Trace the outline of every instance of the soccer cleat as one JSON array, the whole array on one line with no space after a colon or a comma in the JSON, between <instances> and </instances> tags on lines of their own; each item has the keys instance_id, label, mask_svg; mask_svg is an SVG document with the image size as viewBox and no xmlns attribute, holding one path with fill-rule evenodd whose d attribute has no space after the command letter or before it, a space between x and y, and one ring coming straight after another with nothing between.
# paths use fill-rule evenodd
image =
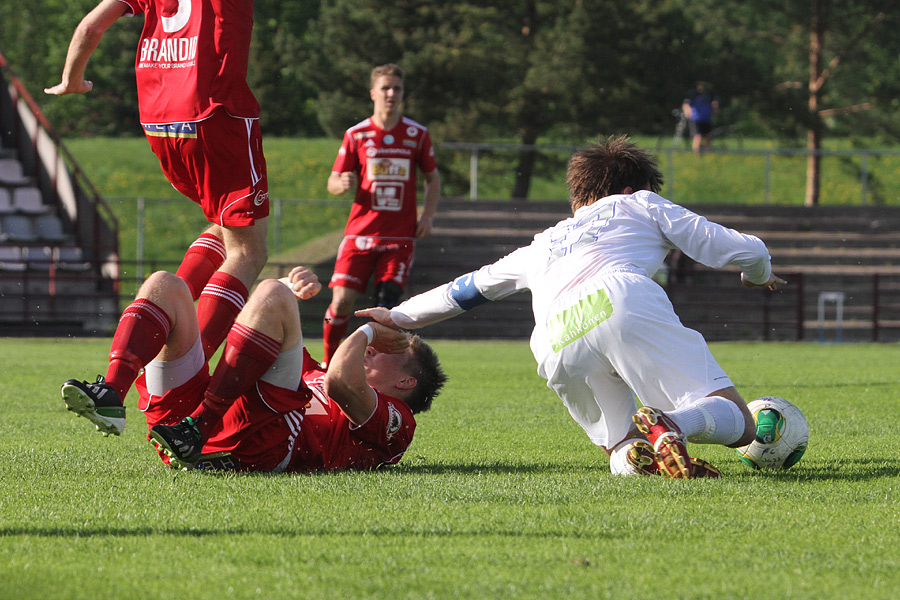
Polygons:
<instances>
[{"instance_id":1,"label":"soccer cleat","mask_svg":"<svg viewBox=\"0 0 900 600\"><path fill-rule=\"evenodd\" d=\"M652 446L647 441L635 441L625 455L625 460L637 474L651 476L663 475L657 463L657 458ZM699 458L690 458L692 469L692 478L720 478L721 474L719 470L708 462Z\"/></svg>"},{"instance_id":2,"label":"soccer cleat","mask_svg":"<svg viewBox=\"0 0 900 600\"><path fill-rule=\"evenodd\" d=\"M692 472L692 478L721 478L721 473L717 468L705 460L697 458L691 458Z\"/></svg>"},{"instance_id":3,"label":"soccer cleat","mask_svg":"<svg viewBox=\"0 0 900 600\"><path fill-rule=\"evenodd\" d=\"M633 442L625 455L625 461L637 474L654 476L655 475L660 475L659 467L657 466L656 455L651 444L645 441L640 440Z\"/></svg>"},{"instance_id":4,"label":"soccer cleat","mask_svg":"<svg viewBox=\"0 0 900 600\"><path fill-rule=\"evenodd\" d=\"M91 421L106 438L111 434L119 436L124 429L126 409L117 391L107 384L102 376L98 376L96 382L90 383L73 379L67 380L61 387L61 394L68 410Z\"/></svg>"},{"instance_id":5,"label":"soccer cleat","mask_svg":"<svg viewBox=\"0 0 900 600\"><path fill-rule=\"evenodd\" d=\"M194 467L196 470L215 471L235 471L241 468L240 463L227 451L219 452L201 455L200 459L195 463Z\"/></svg>"},{"instance_id":6,"label":"soccer cleat","mask_svg":"<svg viewBox=\"0 0 900 600\"><path fill-rule=\"evenodd\" d=\"M633 418L638 430L645 435L653 446L656 457L657 466L663 475L669 478L680 479L687 479L692 477L692 464L686 448L686 438L674 422L660 410L645 406L640 408Z\"/></svg>"},{"instance_id":7,"label":"soccer cleat","mask_svg":"<svg viewBox=\"0 0 900 600\"><path fill-rule=\"evenodd\" d=\"M174 425L155 425L151 428L149 436L151 442L157 450L170 458L172 466L183 469L192 469L201 457L203 445L202 437L193 417L188 417Z\"/></svg>"}]
</instances>

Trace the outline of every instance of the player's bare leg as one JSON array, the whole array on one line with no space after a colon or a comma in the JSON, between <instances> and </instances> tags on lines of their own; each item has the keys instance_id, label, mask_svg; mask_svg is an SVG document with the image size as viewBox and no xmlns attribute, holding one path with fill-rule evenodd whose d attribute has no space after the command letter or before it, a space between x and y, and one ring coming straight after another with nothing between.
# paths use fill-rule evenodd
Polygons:
<instances>
[{"instance_id":1,"label":"player's bare leg","mask_svg":"<svg viewBox=\"0 0 900 600\"><path fill-rule=\"evenodd\" d=\"M239 280L250 290L268 260L268 247L267 243L268 225L268 217L254 221L253 226L241 227L221 227L226 249L226 258L219 271L233 276Z\"/></svg>"}]
</instances>

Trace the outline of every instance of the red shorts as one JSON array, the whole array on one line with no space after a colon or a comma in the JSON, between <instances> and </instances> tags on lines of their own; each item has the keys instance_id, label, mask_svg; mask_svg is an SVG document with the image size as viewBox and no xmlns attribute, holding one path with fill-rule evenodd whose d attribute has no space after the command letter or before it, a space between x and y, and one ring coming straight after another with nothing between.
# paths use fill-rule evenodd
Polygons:
<instances>
[{"instance_id":1,"label":"red shorts","mask_svg":"<svg viewBox=\"0 0 900 600\"><path fill-rule=\"evenodd\" d=\"M280 472L287 468L298 448L303 414L311 397L309 390L304 386L299 391L289 390L261 381L237 399L213 431L203 450L203 455L215 457L214 461L227 462L229 470L271 471ZM201 402L210 379L208 368L204 368L188 381L160 396L151 395L147 390L145 376L141 375L135 383L140 396L139 408L146 415L148 430L157 423L174 424L191 414ZM166 465L170 464L169 458L160 452L160 457Z\"/></svg>"},{"instance_id":2,"label":"red shorts","mask_svg":"<svg viewBox=\"0 0 900 600\"><path fill-rule=\"evenodd\" d=\"M361 293L365 292L370 276L374 277L375 284L391 280L404 289L412 265L415 246L414 240L386 240L373 237L349 236L344 238L339 248L334 271L329 287L343 286Z\"/></svg>"},{"instance_id":3,"label":"red shorts","mask_svg":"<svg viewBox=\"0 0 900 600\"><path fill-rule=\"evenodd\" d=\"M144 125L145 133L152 149L159 159L163 172L177 190L200 205L208 221L218 225L243 227L269 215L269 204L266 166L258 120L232 117L220 108L209 118L200 122L159 125Z\"/></svg>"}]
</instances>

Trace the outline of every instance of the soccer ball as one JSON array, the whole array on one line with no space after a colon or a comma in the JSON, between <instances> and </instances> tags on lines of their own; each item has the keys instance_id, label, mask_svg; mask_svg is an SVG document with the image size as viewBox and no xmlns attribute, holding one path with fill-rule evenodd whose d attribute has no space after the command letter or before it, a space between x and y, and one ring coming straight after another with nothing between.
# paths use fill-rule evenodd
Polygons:
<instances>
[{"instance_id":1,"label":"soccer ball","mask_svg":"<svg viewBox=\"0 0 900 600\"><path fill-rule=\"evenodd\" d=\"M756 425L756 437L750 444L736 449L740 460L747 465L756 469L787 469L799 462L807 447L809 432L808 424L803 414L795 405L780 397L766 396L749 402L748 406Z\"/></svg>"}]
</instances>

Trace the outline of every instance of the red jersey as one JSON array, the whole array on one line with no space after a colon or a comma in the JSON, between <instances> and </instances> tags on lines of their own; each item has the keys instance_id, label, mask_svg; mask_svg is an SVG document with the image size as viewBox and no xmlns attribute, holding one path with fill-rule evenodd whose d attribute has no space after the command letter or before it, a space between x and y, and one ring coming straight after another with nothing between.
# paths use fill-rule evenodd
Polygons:
<instances>
[{"instance_id":1,"label":"red jersey","mask_svg":"<svg viewBox=\"0 0 900 600\"><path fill-rule=\"evenodd\" d=\"M234 117L259 118L259 106L246 81L249 50L253 22L252 18L253 0L120 0L129 6L131 15L144 14L145 19L135 63L140 116L142 124L164 124L199 121L208 117L221 105Z\"/></svg>"},{"instance_id":2,"label":"red jersey","mask_svg":"<svg viewBox=\"0 0 900 600\"><path fill-rule=\"evenodd\" d=\"M413 414L405 403L395 398L378 393L376 409L367 422L357 428L333 401L325 395L323 381L324 373L304 348L303 383L299 390L292 390L259 381L233 404L213 431L203 450L204 454L230 452L243 470L301 472L317 470L364 470L398 462L412 441L416 424ZM143 373L135 383L140 395L139 408L147 417L148 429L158 422L174 424L190 414L200 403L209 380L209 371L206 366L186 383L160 396L149 395Z\"/></svg>"},{"instance_id":3,"label":"red jersey","mask_svg":"<svg viewBox=\"0 0 900 600\"><path fill-rule=\"evenodd\" d=\"M332 172L357 172L360 181L345 231L345 235L411 239L415 237L417 219L417 171L432 172L437 168L431 139L425 127L403 116L396 126L388 131L380 128L369 118L346 131Z\"/></svg>"},{"instance_id":4,"label":"red jersey","mask_svg":"<svg viewBox=\"0 0 900 600\"><path fill-rule=\"evenodd\" d=\"M377 392L377 407L367 422L359 426L354 425L335 402L324 393L324 372L304 349L303 381L313 396L305 411L302 427L303 434L298 441L297 449L288 471L333 470L363 470L372 469L384 464L394 464L400 460L412 441L416 425L413 413L405 403L393 397Z\"/></svg>"}]
</instances>

